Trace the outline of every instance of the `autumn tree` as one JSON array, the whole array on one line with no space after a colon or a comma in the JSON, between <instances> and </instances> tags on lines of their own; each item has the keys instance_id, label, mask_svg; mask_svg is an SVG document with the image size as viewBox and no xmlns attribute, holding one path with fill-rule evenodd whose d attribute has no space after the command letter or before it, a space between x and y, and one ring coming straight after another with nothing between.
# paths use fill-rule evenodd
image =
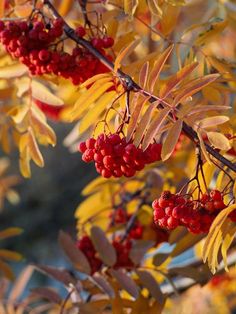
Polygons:
<instances>
[{"instance_id":1,"label":"autumn tree","mask_svg":"<svg viewBox=\"0 0 236 314\"><path fill-rule=\"evenodd\" d=\"M121 0L107 1L65 0L2 0L0 6L0 95L1 99L0 140L2 152L9 155L14 148L19 150L19 167L23 177L31 178L30 162L42 168L45 161L40 151L41 146L56 145L56 135L49 122L70 123L73 129L64 142L70 151L87 163L93 163L98 176L83 189L84 200L76 209L77 234L75 238L61 230L59 234L59 243L77 273L44 265L29 266L19 278L7 301L2 302L0 309L5 313L95 313L176 313L183 306L188 307L184 291L191 296L190 286L198 284L207 285L196 293L206 294L210 287L236 281L235 273L223 274L234 262L236 225L235 182L236 162L235 119L235 55L236 17L234 1L200 0ZM50 288L37 287L21 302L16 301L35 268L59 281L68 292L65 298ZM18 177L4 175L8 164L4 158L0 164L0 204L7 198L13 202L18 196L12 187L18 183ZM5 278L12 279L13 275L6 260L20 260L20 254L2 249L0 253L0 268ZM193 262L176 266L176 257L193 248L195 258ZM11 227L0 232L0 238L17 235L22 231ZM216 307L209 305L213 313L225 313ZM226 310L230 307L226 296L222 303ZM192 278L186 285L182 278ZM212 287L211 296L218 295Z\"/></svg>"}]
</instances>

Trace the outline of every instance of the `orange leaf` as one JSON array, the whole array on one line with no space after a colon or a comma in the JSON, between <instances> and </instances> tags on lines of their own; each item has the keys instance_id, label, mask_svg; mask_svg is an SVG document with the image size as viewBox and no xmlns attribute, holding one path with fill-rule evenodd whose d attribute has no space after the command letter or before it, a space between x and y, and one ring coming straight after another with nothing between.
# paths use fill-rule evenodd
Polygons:
<instances>
[{"instance_id":1,"label":"orange leaf","mask_svg":"<svg viewBox=\"0 0 236 314\"><path fill-rule=\"evenodd\" d=\"M164 99L165 98L169 95L176 86L182 81L198 66L198 62L194 62L184 67L179 71L169 78L168 80L161 89L160 92L160 98Z\"/></svg>"},{"instance_id":2,"label":"orange leaf","mask_svg":"<svg viewBox=\"0 0 236 314\"><path fill-rule=\"evenodd\" d=\"M186 98L193 95L194 94L201 90L201 89L217 79L219 76L219 74L212 74L202 77L198 78L191 81L184 86L182 90L180 90L176 97L175 97L173 105L174 106L181 102L182 101Z\"/></svg>"},{"instance_id":3,"label":"orange leaf","mask_svg":"<svg viewBox=\"0 0 236 314\"><path fill-rule=\"evenodd\" d=\"M166 138L163 144L162 149L161 156L163 161L167 160L170 157L174 150L179 138L182 128L183 121L180 119L179 118L169 130Z\"/></svg>"},{"instance_id":4,"label":"orange leaf","mask_svg":"<svg viewBox=\"0 0 236 314\"><path fill-rule=\"evenodd\" d=\"M144 63L140 71L139 78L139 85L144 89L145 89L148 77L149 67L149 63L148 61Z\"/></svg>"},{"instance_id":5,"label":"orange leaf","mask_svg":"<svg viewBox=\"0 0 236 314\"><path fill-rule=\"evenodd\" d=\"M160 129L164 122L170 111L170 108L166 108L162 110L159 113L153 120L148 128L147 132L144 137L142 147L144 151L149 145Z\"/></svg>"},{"instance_id":6,"label":"orange leaf","mask_svg":"<svg viewBox=\"0 0 236 314\"><path fill-rule=\"evenodd\" d=\"M131 54L140 42L140 41L141 40L137 39L134 41L121 51L118 55L115 61L114 66L114 72L116 73L119 68L121 67L121 63L123 59Z\"/></svg>"},{"instance_id":7,"label":"orange leaf","mask_svg":"<svg viewBox=\"0 0 236 314\"><path fill-rule=\"evenodd\" d=\"M138 146L142 140L143 136L144 135L147 128L150 122L153 111L157 108L156 107L159 103L159 101L158 101L151 103L143 116L140 121L136 130L134 140L134 145Z\"/></svg>"},{"instance_id":8,"label":"orange leaf","mask_svg":"<svg viewBox=\"0 0 236 314\"><path fill-rule=\"evenodd\" d=\"M170 45L164 52L162 52L158 58L158 60L156 61L150 74L149 80L150 90L151 94L153 92L155 84L158 79L161 72L166 62L166 61L170 55L173 49L174 45Z\"/></svg>"},{"instance_id":9,"label":"orange leaf","mask_svg":"<svg viewBox=\"0 0 236 314\"><path fill-rule=\"evenodd\" d=\"M140 100L138 98L134 100L138 103L134 105L133 112L132 112L128 127L127 134L127 141L131 141L130 140L133 134L138 123L139 118L141 113L144 106L148 100L148 98L147 98Z\"/></svg>"}]
</instances>

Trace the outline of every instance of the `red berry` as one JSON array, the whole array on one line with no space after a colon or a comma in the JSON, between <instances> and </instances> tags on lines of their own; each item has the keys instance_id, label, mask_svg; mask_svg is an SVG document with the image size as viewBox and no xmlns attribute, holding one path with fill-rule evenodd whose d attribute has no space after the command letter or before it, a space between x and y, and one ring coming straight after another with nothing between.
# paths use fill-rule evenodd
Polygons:
<instances>
[{"instance_id":1,"label":"red berry","mask_svg":"<svg viewBox=\"0 0 236 314\"><path fill-rule=\"evenodd\" d=\"M78 36L80 37L84 37L86 33L85 28L82 26L78 26L75 31Z\"/></svg>"},{"instance_id":2,"label":"red berry","mask_svg":"<svg viewBox=\"0 0 236 314\"><path fill-rule=\"evenodd\" d=\"M220 191L216 190L212 190L210 193L210 197L215 201L221 201L222 199L222 195Z\"/></svg>"},{"instance_id":3,"label":"red berry","mask_svg":"<svg viewBox=\"0 0 236 314\"><path fill-rule=\"evenodd\" d=\"M165 217L165 213L163 209L161 208L157 208L155 209L153 215L154 213L154 220L156 224L160 218L161 219Z\"/></svg>"},{"instance_id":4,"label":"red berry","mask_svg":"<svg viewBox=\"0 0 236 314\"><path fill-rule=\"evenodd\" d=\"M179 220L173 217L169 217L167 221L167 224L168 228L172 230L173 229L177 228L179 225Z\"/></svg>"},{"instance_id":5,"label":"red berry","mask_svg":"<svg viewBox=\"0 0 236 314\"><path fill-rule=\"evenodd\" d=\"M41 49L38 55L38 58L42 61L46 61L50 60L51 55L50 51L49 51L45 49L42 50Z\"/></svg>"},{"instance_id":6,"label":"red berry","mask_svg":"<svg viewBox=\"0 0 236 314\"><path fill-rule=\"evenodd\" d=\"M94 138L89 138L91 139L86 140L86 147L90 149L93 149L95 145L96 141Z\"/></svg>"},{"instance_id":7,"label":"red berry","mask_svg":"<svg viewBox=\"0 0 236 314\"><path fill-rule=\"evenodd\" d=\"M81 142L78 146L78 150L82 153L84 153L86 150L87 149L86 144L85 142Z\"/></svg>"},{"instance_id":8,"label":"red berry","mask_svg":"<svg viewBox=\"0 0 236 314\"><path fill-rule=\"evenodd\" d=\"M91 42L94 47L97 48L102 48L103 46L103 40L99 38L93 38Z\"/></svg>"},{"instance_id":9,"label":"red berry","mask_svg":"<svg viewBox=\"0 0 236 314\"><path fill-rule=\"evenodd\" d=\"M224 200L216 200L218 201L214 201L214 208L220 210L224 209L226 207L223 201Z\"/></svg>"},{"instance_id":10,"label":"red berry","mask_svg":"<svg viewBox=\"0 0 236 314\"><path fill-rule=\"evenodd\" d=\"M113 46L114 44L114 39L111 37L106 37L104 38L103 39L103 47L105 48L109 48Z\"/></svg>"},{"instance_id":11,"label":"red berry","mask_svg":"<svg viewBox=\"0 0 236 314\"><path fill-rule=\"evenodd\" d=\"M211 201L210 201L206 202L206 204L204 206L207 211L212 212L215 210L214 203Z\"/></svg>"}]
</instances>

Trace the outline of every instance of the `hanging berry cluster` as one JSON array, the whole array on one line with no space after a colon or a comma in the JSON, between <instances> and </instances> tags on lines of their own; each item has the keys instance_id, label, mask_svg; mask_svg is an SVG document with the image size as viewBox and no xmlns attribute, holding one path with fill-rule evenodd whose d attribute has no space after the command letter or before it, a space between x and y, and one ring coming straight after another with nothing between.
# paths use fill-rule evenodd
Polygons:
<instances>
[{"instance_id":1,"label":"hanging berry cluster","mask_svg":"<svg viewBox=\"0 0 236 314\"><path fill-rule=\"evenodd\" d=\"M154 143L149 145L149 146L144 152L141 148L137 148L132 142L127 142L125 137L122 138L119 134L116 133L108 135L104 134L100 134L97 139L93 138L89 138L86 142L80 142L78 149L82 154L82 160L88 163L94 161L97 172L106 178L115 177L120 177L122 176L131 177L135 175L136 171L142 170L146 164L152 163L161 159L161 144Z\"/></svg>"},{"instance_id":2,"label":"hanging berry cluster","mask_svg":"<svg viewBox=\"0 0 236 314\"><path fill-rule=\"evenodd\" d=\"M209 230L213 221L220 211L224 209L226 206L223 200L223 196L221 192L217 190L213 190L209 192L211 193L206 193L201 196L199 200L193 200L189 198L189 195L185 195L173 194L169 191L163 191L159 199L154 200L152 206L154 210L154 221L156 225L162 228L172 230L179 226L183 226L187 228L189 232L196 234L207 233ZM233 213L230 217L233 222L234 220Z\"/></svg>"},{"instance_id":3,"label":"hanging berry cluster","mask_svg":"<svg viewBox=\"0 0 236 314\"><path fill-rule=\"evenodd\" d=\"M134 266L134 264L131 260L129 256L130 251L132 247L132 243L130 239L131 238L128 238L121 242L119 237L118 237L112 241L112 244L115 249L117 258L116 263L113 267L115 268L124 267L129 268ZM97 253L90 237L86 235L81 238L77 243L77 247L82 251L87 258L89 262L91 268L91 272L92 274L97 271L99 271L102 265L102 262Z\"/></svg>"},{"instance_id":4,"label":"hanging berry cluster","mask_svg":"<svg viewBox=\"0 0 236 314\"><path fill-rule=\"evenodd\" d=\"M0 21L0 43L2 43L7 51L12 57L17 59L28 67L31 74L34 75L53 74L71 80L76 86L89 78L97 74L107 72L107 68L85 48L75 47L71 53L63 51L63 21L60 19L50 20L46 22L41 16L36 15L29 21L8 21L6 22ZM107 55L104 48L110 48L114 43L112 37L94 37L90 38L91 44L99 50L102 54L111 60L111 56ZM88 35L85 28L79 26L75 32L81 37Z\"/></svg>"}]
</instances>

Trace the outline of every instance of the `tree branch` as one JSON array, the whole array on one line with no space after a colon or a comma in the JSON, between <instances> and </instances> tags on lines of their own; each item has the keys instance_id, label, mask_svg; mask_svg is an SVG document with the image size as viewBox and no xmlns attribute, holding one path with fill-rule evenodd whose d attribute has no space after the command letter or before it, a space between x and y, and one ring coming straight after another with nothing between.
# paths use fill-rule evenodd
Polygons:
<instances>
[{"instance_id":1,"label":"tree branch","mask_svg":"<svg viewBox=\"0 0 236 314\"><path fill-rule=\"evenodd\" d=\"M114 72L114 64L101 54L97 49L92 46L90 42L76 35L75 31L69 26L57 11L54 7L49 0L44 0L44 4L47 5L52 14L56 18L61 18L64 22L64 31L66 35L78 44L85 48L104 64L107 68ZM143 91L141 87L128 75L119 69L116 74L127 89L127 90L137 92L142 92L142 94L146 96L151 96L147 92ZM210 146L209 144L205 143L206 149L209 154L233 171L236 172L236 163L233 163L220 154L220 153ZM198 144L199 140L196 132L189 125L184 122L182 131L196 144ZM149 100L150 104L157 100L153 95Z\"/></svg>"}]
</instances>

